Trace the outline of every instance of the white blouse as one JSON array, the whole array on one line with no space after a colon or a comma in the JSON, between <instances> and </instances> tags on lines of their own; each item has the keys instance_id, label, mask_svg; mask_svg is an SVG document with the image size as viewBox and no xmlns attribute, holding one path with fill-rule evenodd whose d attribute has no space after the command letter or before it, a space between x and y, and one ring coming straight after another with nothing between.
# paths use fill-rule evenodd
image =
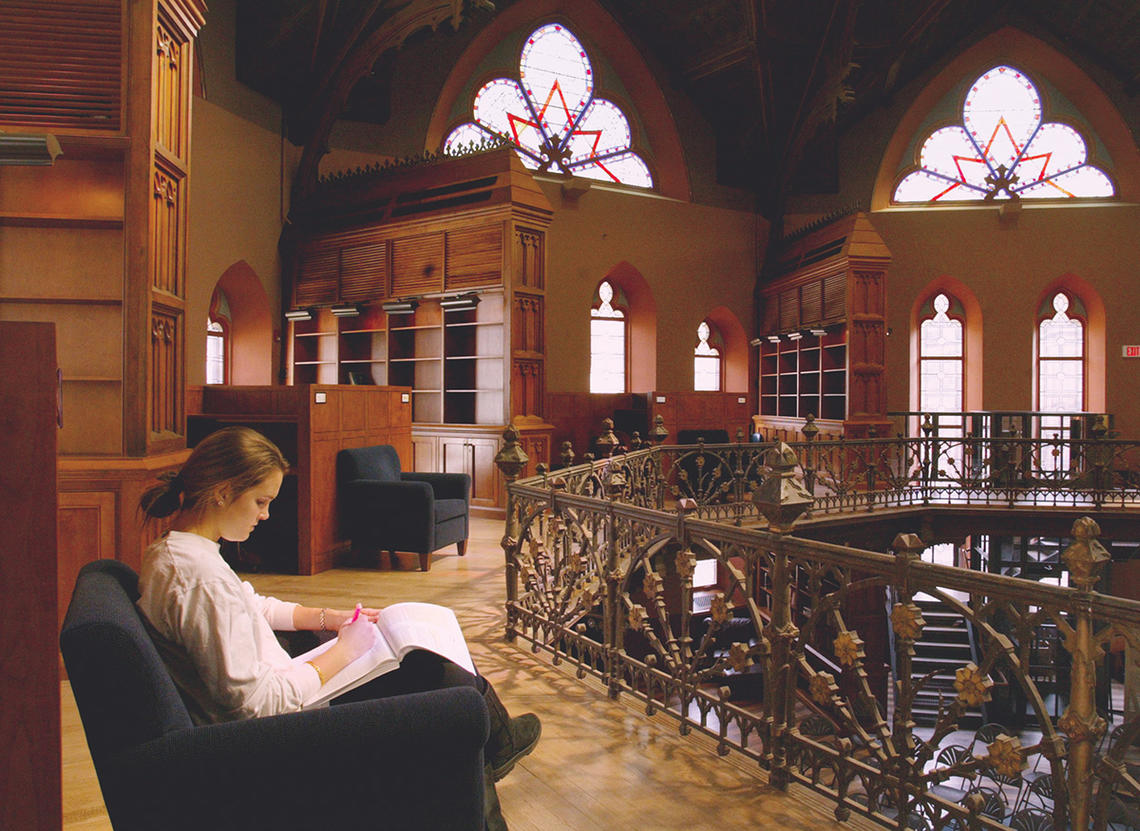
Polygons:
<instances>
[{"instance_id":1,"label":"white blouse","mask_svg":"<svg viewBox=\"0 0 1140 831\"><path fill-rule=\"evenodd\" d=\"M296 665L274 636L274 630L292 630L295 604L257 594L249 583L241 580L221 556L219 543L191 533L172 531L149 546L143 557L138 605L151 628L157 647L180 690L196 723L228 721L301 710L302 702L320 688L320 679L313 668L303 663Z\"/></svg>"}]
</instances>

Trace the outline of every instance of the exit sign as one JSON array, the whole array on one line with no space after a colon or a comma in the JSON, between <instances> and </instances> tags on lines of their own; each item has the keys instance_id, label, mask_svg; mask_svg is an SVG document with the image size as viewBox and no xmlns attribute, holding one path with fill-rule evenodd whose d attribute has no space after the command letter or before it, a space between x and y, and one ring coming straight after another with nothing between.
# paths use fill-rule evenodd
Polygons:
<instances>
[{"instance_id":1,"label":"exit sign","mask_svg":"<svg viewBox=\"0 0 1140 831\"><path fill-rule=\"evenodd\" d=\"M1140 345L1123 345L1122 349L1124 358L1140 358Z\"/></svg>"}]
</instances>

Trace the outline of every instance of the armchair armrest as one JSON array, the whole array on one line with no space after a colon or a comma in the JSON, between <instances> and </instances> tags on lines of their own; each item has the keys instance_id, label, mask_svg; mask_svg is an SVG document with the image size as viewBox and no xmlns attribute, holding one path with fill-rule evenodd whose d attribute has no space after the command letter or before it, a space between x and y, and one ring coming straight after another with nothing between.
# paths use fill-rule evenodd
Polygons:
<instances>
[{"instance_id":1,"label":"armchair armrest","mask_svg":"<svg viewBox=\"0 0 1140 831\"><path fill-rule=\"evenodd\" d=\"M423 512L429 510L435 497L434 491L429 483L410 481L389 481L366 479L357 479L346 484L345 491L353 510L361 510L367 513L381 512L402 514L408 511Z\"/></svg>"},{"instance_id":2,"label":"armchair armrest","mask_svg":"<svg viewBox=\"0 0 1140 831\"><path fill-rule=\"evenodd\" d=\"M105 794L124 793L122 801L108 799L108 809L117 829L216 829L356 827L363 819L377 826L413 829L481 829L483 825L483 745L488 734L487 710L480 694L465 687L345 704L285 715L198 727L172 733L120 754L103 784Z\"/></svg>"},{"instance_id":3,"label":"armchair armrest","mask_svg":"<svg viewBox=\"0 0 1140 831\"><path fill-rule=\"evenodd\" d=\"M470 474L464 473L425 473L408 472L400 474L403 482L421 482L428 483L432 488L436 499L469 499L471 480Z\"/></svg>"}]
</instances>

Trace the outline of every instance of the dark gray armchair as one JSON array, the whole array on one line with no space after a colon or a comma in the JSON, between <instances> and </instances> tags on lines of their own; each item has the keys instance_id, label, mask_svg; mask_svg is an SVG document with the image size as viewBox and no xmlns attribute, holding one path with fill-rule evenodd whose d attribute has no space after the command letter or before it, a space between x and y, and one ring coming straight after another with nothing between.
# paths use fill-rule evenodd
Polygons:
<instances>
[{"instance_id":1,"label":"dark gray armchair","mask_svg":"<svg viewBox=\"0 0 1140 831\"><path fill-rule=\"evenodd\" d=\"M351 540L354 551L378 550L416 552L419 556L421 570L429 570L431 553L451 543L456 543L460 557L465 554L469 530L470 475L464 473L403 473L397 451L389 444L341 450L337 457L338 500L343 534Z\"/></svg>"},{"instance_id":2,"label":"dark gray armchair","mask_svg":"<svg viewBox=\"0 0 1140 831\"><path fill-rule=\"evenodd\" d=\"M332 706L277 716L195 727L136 609L137 575L121 561L103 560L86 565L80 572L60 636L60 645L110 819L116 831L283 828L294 829L371 827L410 829L482 829L484 825L483 746L488 733L487 708L475 689L463 687Z\"/></svg>"}]
</instances>

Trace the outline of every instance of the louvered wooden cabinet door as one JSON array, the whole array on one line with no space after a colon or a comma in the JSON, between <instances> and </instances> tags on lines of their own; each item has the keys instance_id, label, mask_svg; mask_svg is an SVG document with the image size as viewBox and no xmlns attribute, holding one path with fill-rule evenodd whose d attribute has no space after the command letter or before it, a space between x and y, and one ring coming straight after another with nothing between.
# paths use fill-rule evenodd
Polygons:
<instances>
[{"instance_id":1,"label":"louvered wooden cabinet door","mask_svg":"<svg viewBox=\"0 0 1140 831\"><path fill-rule=\"evenodd\" d=\"M339 251L326 244L318 243L306 248L300 255L295 286L295 306L309 306L334 302L337 298L339 275Z\"/></svg>"},{"instance_id":2,"label":"louvered wooden cabinet door","mask_svg":"<svg viewBox=\"0 0 1140 831\"><path fill-rule=\"evenodd\" d=\"M501 223L468 229L446 231L446 267L445 290L449 291L500 285L503 281L503 229Z\"/></svg>"},{"instance_id":3,"label":"louvered wooden cabinet door","mask_svg":"<svg viewBox=\"0 0 1140 831\"><path fill-rule=\"evenodd\" d=\"M340 250L340 282L339 299L346 303L361 303L380 302L387 298L388 266L388 257L389 245L383 241L378 241L346 246Z\"/></svg>"},{"instance_id":4,"label":"louvered wooden cabinet door","mask_svg":"<svg viewBox=\"0 0 1140 831\"><path fill-rule=\"evenodd\" d=\"M445 243L444 232L433 233L395 239L392 243L392 277L391 296L400 297L438 293L443 290Z\"/></svg>"},{"instance_id":5,"label":"louvered wooden cabinet door","mask_svg":"<svg viewBox=\"0 0 1140 831\"><path fill-rule=\"evenodd\" d=\"M123 12L121 0L57 0L48 4L39 0L5 0L0 3L0 123L51 131L70 130L91 130L116 134L122 127Z\"/></svg>"}]
</instances>

